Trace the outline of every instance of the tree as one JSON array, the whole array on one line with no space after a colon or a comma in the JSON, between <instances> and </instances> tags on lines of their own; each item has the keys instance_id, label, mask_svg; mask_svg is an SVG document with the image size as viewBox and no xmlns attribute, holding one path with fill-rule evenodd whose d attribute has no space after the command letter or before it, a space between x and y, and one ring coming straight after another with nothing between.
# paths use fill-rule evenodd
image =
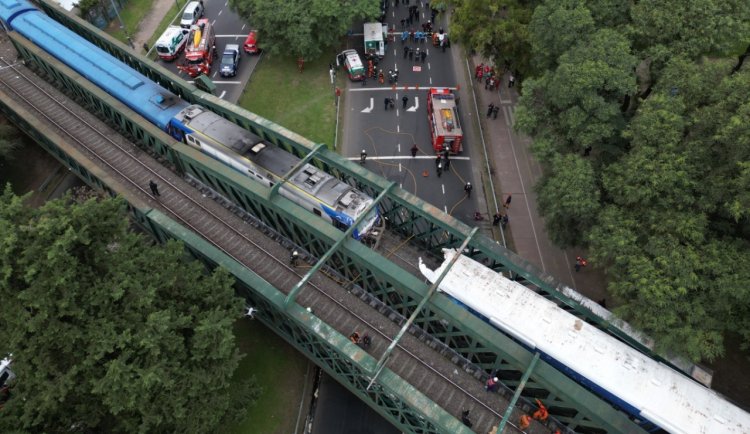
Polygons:
<instances>
[{"instance_id":1,"label":"tree","mask_svg":"<svg viewBox=\"0 0 750 434\"><path fill-rule=\"evenodd\" d=\"M530 71L529 64L531 48L528 38L528 25L531 19L532 8L527 4L520 4L516 1L510 0L461 0L454 2L455 10L452 16L450 32L453 39L464 43L467 47L477 51L496 65L503 66L507 63L525 77Z\"/></svg>"},{"instance_id":2,"label":"tree","mask_svg":"<svg viewBox=\"0 0 750 434\"><path fill-rule=\"evenodd\" d=\"M589 229L594 223L600 207L600 188L596 179L594 170L589 160L581 156L570 154L564 155L556 154L545 168L550 172L535 186L538 196L538 204L540 211L545 217L546 230L553 242L560 246L568 246L579 245L587 238Z\"/></svg>"},{"instance_id":3,"label":"tree","mask_svg":"<svg viewBox=\"0 0 750 434\"><path fill-rule=\"evenodd\" d=\"M261 0L230 0L230 5L243 18L254 23L262 35L260 44L264 50L273 54L314 59L320 56L325 49L336 44L341 36L345 35L353 22L365 19L373 19L379 16L379 2L375 0L287 0L280 2Z\"/></svg>"},{"instance_id":4,"label":"tree","mask_svg":"<svg viewBox=\"0 0 750 434\"><path fill-rule=\"evenodd\" d=\"M584 0L547 0L542 5L535 7L529 27L530 39L534 64L541 70L553 68L557 63L557 59L569 49L595 30L595 24L590 11L586 8Z\"/></svg>"},{"instance_id":5,"label":"tree","mask_svg":"<svg viewBox=\"0 0 750 434\"><path fill-rule=\"evenodd\" d=\"M7 187L0 197L0 341L2 354L12 353L18 381L0 419L0 431L19 428L36 432L211 432L235 410L228 395L229 382L240 358L232 332L232 324L241 314L243 302L234 295L231 276L220 270L208 275L198 262L186 262L184 248L174 241L162 246L151 246L140 236L129 232L121 200L107 199L74 205L65 199L52 201L37 209L28 208Z\"/></svg>"},{"instance_id":6,"label":"tree","mask_svg":"<svg viewBox=\"0 0 750 434\"><path fill-rule=\"evenodd\" d=\"M571 152L578 153L589 147L612 154L619 154L621 150L610 148L619 143L620 133L626 124L621 108L624 96L635 93L635 80L633 74L636 60L630 52L628 42L623 35L613 30L603 29L592 34L560 56L556 68L547 72L537 80L529 80L526 84L517 115L517 127L522 131L535 136L541 135L550 139L544 142L554 146L554 152L564 153Z\"/></svg>"}]
</instances>

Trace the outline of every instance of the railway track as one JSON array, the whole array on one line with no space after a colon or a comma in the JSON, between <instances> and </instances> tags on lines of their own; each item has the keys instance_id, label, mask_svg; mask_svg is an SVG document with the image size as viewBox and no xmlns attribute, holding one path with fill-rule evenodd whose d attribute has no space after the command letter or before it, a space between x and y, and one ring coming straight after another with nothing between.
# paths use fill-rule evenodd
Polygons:
<instances>
[{"instance_id":1,"label":"railway track","mask_svg":"<svg viewBox=\"0 0 750 434\"><path fill-rule=\"evenodd\" d=\"M61 136L66 137L82 152L105 168L113 178L159 210L206 239L227 255L262 277L279 290L288 293L306 271L305 267L291 267L287 262L290 248L265 235L269 228L262 228L262 223L247 224L237 216L189 185L184 179L169 171L139 148L125 139L85 110L65 98L51 85L41 80L27 69L5 59L0 59L0 89L13 96L14 102L25 106ZM386 366L458 419L463 409L470 409L475 432L485 433L498 423L508 403L499 395L485 392L475 372L467 369L455 355L419 329L413 328L401 340ZM368 353L377 359L381 356L399 330L399 324L405 320L364 292L351 291L319 271L304 287L295 300L346 337L353 331L370 334L374 339ZM536 423L524 432L511 424L504 431L533 433L550 432L549 428ZM161 195L158 200L150 195L147 186L151 178L158 183ZM512 420L518 420L518 409ZM391 244L390 251L399 250Z\"/></svg>"}]
</instances>

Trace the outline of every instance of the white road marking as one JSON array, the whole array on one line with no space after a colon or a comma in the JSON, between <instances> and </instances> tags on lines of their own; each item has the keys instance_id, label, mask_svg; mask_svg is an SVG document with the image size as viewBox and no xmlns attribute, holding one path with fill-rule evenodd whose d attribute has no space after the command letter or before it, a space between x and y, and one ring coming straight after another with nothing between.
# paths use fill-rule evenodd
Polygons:
<instances>
[{"instance_id":1,"label":"white road marking","mask_svg":"<svg viewBox=\"0 0 750 434\"><path fill-rule=\"evenodd\" d=\"M216 38L240 38L245 37L248 35L246 34L222 34L220 35L215 35Z\"/></svg>"},{"instance_id":2,"label":"white road marking","mask_svg":"<svg viewBox=\"0 0 750 434\"><path fill-rule=\"evenodd\" d=\"M447 206L444 206L444 211L447 215L448 213Z\"/></svg>"},{"instance_id":3,"label":"white road marking","mask_svg":"<svg viewBox=\"0 0 750 434\"><path fill-rule=\"evenodd\" d=\"M222 14L223 10L223 9L219 11L218 16L220 16Z\"/></svg>"},{"instance_id":4,"label":"white road marking","mask_svg":"<svg viewBox=\"0 0 750 434\"><path fill-rule=\"evenodd\" d=\"M442 189L442 192L445 196L445 188L444 184L441 185Z\"/></svg>"},{"instance_id":5,"label":"white road marking","mask_svg":"<svg viewBox=\"0 0 750 434\"><path fill-rule=\"evenodd\" d=\"M397 125L397 132L401 133L400 132L400 125Z\"/></svg>"},{"instance_id":6,"label":"white road marking","mask_svg":"<svg viewBox=\"0 0 750 434\"><path fill-rule=\"evenodd\" d=\"M224 90L219 97L220 99L224 99L223 98L226 93L226 90Z\"/></svg>"},{"instance_id":7,"label":"white road marking","mask_svg":"<svg viewBox=\"0 0 750 434\"><path fill-rule=\"evenodd\" d=\"M360 111L363 113L369 113L373 110L374 106L374 99L372 98L370 98L370 103L369 107L366 108Z\"/></svg>"},{"instance_id":8,"label":"white road marking","mask_svg":"<svg viewBox=\"0 0 750 434\"><path fill-rule=\"evenodd\" d=\"M393 91L393 88L389 87L379 87L377 88L351 88L346 90L349 92L358 92L379 91ZM423 88L419 89L416 89L416 85L411 86L397 86L396 90L400 89L405 91L424 90ZM441 89L445 89L456 90L456 87L445 86L441 86Z\"/></svg>"},{"instance_id":9,"label":"white road marking","mask_svg":"<svg viewBox=\"0 0 750 434\"><path fill-rule=\"evenodd\" d=\"M415 103L416 104L405 111L414 112L419 108L419 97L417 96L414 97Z\"/></svg>"},{"instance_id":10,"label":"white road marking","mask_svg":"<svg viewBox=\"0 0 750 434\"><path fill-rule=\"evenodd\" d=\"M397 149L399 153L401 152L400 143L397 144Z\"/></svg>"},{"instance_id":11,"label":"white road marking","mask_svg":"<svg viewBox=\"0 0 750 434\"><path fill-rule=\"evenodd\" d=\"M430 75L429 80L430 85L432 85L432 79Z\"/></svg>"},{"instance_id":12,"label":"white road marking","mask_svg":"<svg viewBox=\"0 0 750 434\"><path fill-rule=\"evenodd\" d=\"M213 20L211 23L211 27L214 27L215 25L216 20Z\"/></svg>"},{"instance_id":13,"label":"white road marking","mask_svg":"<svg viewBox=\"0 0 750 434\"><path fill-rule=\"evenodd\" d=\"M436 157L434 156L425 155L413 157L410 155L406 156L402 155L386 156L369 156L368 154L367 160L398 160L409 159L407 160L420 159L431 160L435 161ZM449 160L454 161L460 160L463 161L471 161L470 157L462 156L451 156ZM359 161L361 157L357 156L358 157L349 157L346 159Z\"/></svg>"},{"instance_id":14,"label":"white road marking","mask_svg":"<svg viewBox=\"0 0 750 434\"><path fill-rule=\"evenodd\" d=\"M402 172L402 165L399 161L398 170L400 172Z\"/></svg>"}]
</instances>

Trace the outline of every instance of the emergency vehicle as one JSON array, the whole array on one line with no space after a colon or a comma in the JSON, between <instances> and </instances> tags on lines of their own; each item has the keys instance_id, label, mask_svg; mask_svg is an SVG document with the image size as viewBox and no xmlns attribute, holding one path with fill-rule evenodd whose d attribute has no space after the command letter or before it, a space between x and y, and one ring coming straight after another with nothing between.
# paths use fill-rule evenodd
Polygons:
<instances>
[{"instance_id":1,"label":"emergency vehicle","mask_svg":"<svg viewBox=\"0 0 750 434\"><path fill-rule=\"evenodd\" d=\"M381 59L383 58L385 54L388 29L387 24L382 24L378 22L372 23L364 23L364 40L365 54L367 58L371 58L372 56L376 56Z\"/></svg>"},{"instance_id":2,"label":"emergency vehicle","mask_svg":"<svg viewBox=\"0 0 750 434\"><path fill-rule=\"evenodd\" d=\"M349 49L342 52L337 59L337 63L341 57L343 58L343 62L349 77L350 81L360 81L365 79L365 69L357 51L353 49Z\"/></svg>"},{"instance_id":3,"label":"emergency vehicle","mask_svg":"<svg viewBox=\"0 0 750 434\"><path fill-rule=\"evenodd\" d=\"M458 111L455 94L448 88L430 88L427 95L428 115L428 120L430 127L432 145L435 152L442 152L447 149L452 153L456 154L462 152L463 142L462 143L463 135L459 120Z\"/></svg>"},{"instance_id":4,"label":"emergency vehicle","mask_svg":"<svg viewBox=\"0 0 750 434\"><path fill-rule=\"evenodd\" d=\"M203 18L196 21L198 22L191 27L185 52L186 64L177 67L182 71L186 72L189 76L194 78L201 74L209 75L211 70L213 60L217 55L215 47L215 36L214 31L207 18Z\"/></svg>"},{"instance_id":5,"label":"emergency vehicle","mask_svg":"<svg viewBox=\"0 0 750 434\"><path fill-rule=\"evenodd\" d=\"M166 61L170 61L176 59L185 47L188 39L189 30L176 26L169 26L157 41L155 45L155 50L160 58Z\"/></svg>"}]
</instances>

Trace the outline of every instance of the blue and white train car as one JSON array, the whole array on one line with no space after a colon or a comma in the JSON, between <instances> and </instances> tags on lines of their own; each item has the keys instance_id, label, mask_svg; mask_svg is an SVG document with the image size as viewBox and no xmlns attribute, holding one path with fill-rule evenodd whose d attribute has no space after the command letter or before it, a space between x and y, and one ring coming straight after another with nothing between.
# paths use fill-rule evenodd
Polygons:
<instances>
[{"instance_id":1,"label":"blue and white train car","mask_svg":"<svg viewBox=\"0 0 750 434\"><path fill-rule=\"evenodd\" d=\"M95 84L164 131L169 121L189 104L178 97L62 25L25 1L11 0L0 0L0 17L8 28L14 30L28 39L48 53Z\"/></svg>"},{"instance_id":2,"label":"blue and white train car","mask_svg":"<svg viewBox=\"0 0 750 434\"><path fill-rule=\"evenodd\" d=\"M438 288L455 301L477 313L484 319L532 350L540 353L541 358L643 423L644 430L660 429L673 434L750 434L750 415L718 394L667 366L652 359L558 307L557 305L524 286L461 254ZM452 249L444 249L445 262L436 270L430 270L420 261L420 270L427 279L434 282L457 252Z\"/></svg>"},{"instance_id":3,"label":"blue and white train car","mask_svg":"<svg viewBox=\"0 0 750 434\"><path fill-rule=\"evenodd\" d=\"M271 187L299 163L300 159L270 143L263 142L259 137L198 105L191 105L52 19L25 0L0 0L0 19L5 28L16 31L151 122L177 139L201 151L258 182ZM280 193L319 217L341 228L349 228L373 201L369 196L309 164L305 164L292 174L289 181L280 189ZM354 238L361 239L368 235L379 220L378 208L374 207L353 232Z\"/></svg>"}]
</instances>

